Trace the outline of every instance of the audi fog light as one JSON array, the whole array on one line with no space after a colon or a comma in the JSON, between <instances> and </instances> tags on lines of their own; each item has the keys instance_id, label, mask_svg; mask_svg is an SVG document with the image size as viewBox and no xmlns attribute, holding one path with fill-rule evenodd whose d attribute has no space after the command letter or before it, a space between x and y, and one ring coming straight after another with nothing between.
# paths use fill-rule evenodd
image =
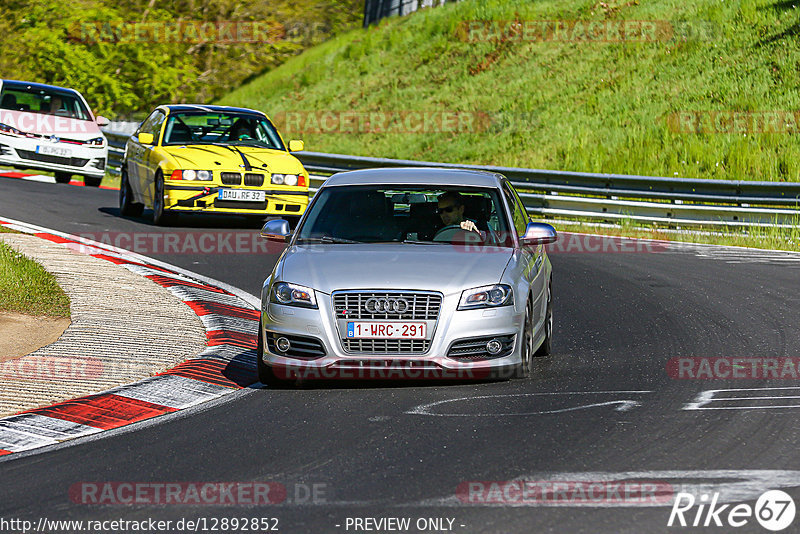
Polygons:
<instances>
[{"instance_id":1,"label":"audi fog light","mask_svg":"<svg viewBox=\"0 0 800 534\"><path fill-rule=\"evenodd\" d=\"M510 305L513 304L513 292L510 286L503 284L488 286L484 286L463 291L459 304L458 310L463 310Z\"/></svg>"},{"instance_id":2,"label":"audi fog light","mask_svg":"<svg viewBox=\"0 0 800 534\"><path fill-rule=\"evenodd\" d=\"M487 343L486 348L487 352L492 355L499 354L502 350L502 342L497 339L492 339Z\"/></svg>"},{"instance_id":3,"label":"audi fog light","mask_svg":"<svg viewBox=\"0 0 800 534\"><path fill-rule=\"evenodd\" d=\"M313 289L295 284L284 282L279 282L274 284L272 291L272 295L271 302L279 304L312 308L317 308L315 293Z\"/></svg>"},{"instance_id":4,"label":"audi fog light","mask_svg":"<svg viewBox=\"0 0 800 534\"><path fill-rule=\"evenodd\" d=\"M276 340L276 346L278 350L279 351L285 353L290 349L291 345L289 340L285 337L281 337Z\"/></svg>"}]
</instances>

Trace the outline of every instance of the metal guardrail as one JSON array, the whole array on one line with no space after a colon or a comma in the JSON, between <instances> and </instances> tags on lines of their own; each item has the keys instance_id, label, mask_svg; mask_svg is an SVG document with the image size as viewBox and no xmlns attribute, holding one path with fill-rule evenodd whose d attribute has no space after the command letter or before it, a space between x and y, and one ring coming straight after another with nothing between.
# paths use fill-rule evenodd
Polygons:
<instances>
[{"instance_id":1,"label":"metal guardrail","mask_svg":"<svg viewBox=\"0 0 800 534\"><path fill-rule=\"evenodd\" d=\"M386 17L393 16L403 16L411 13L421 8L434 7L442 5L449 1L460 1L458 0L365 0L363 26L366 27Z\"/></svg>"},{"instance_id":2,"label":"metal guardrail","mask_svg":"<svg viewBox=\"0 0 800 534\"><path fill-rule=\"evenodd\" d=\"M108 147L107 172L114 175L119 175L124 153L126 141L130 137L130 133L123 133L103 130L103 133L107 139Z\"/></svg>"},{"instance_id":3,"label":"metal guardrail","mask_svg":"<svg viewBox=\"0 0 800 534\"><path fill-rule=\"evenodd\" d=\"M311 152L300 152L295 154L311 174L312 193L331 174L342 171L380 167L430 167L470 169L501 173L510 179L519 192L529 212L544 217L615 222L626 220L670 226L726 226L730 227L767 226L793 227L800 225L800 182L772 182L654 177L631 175L588 173L491 166L478 166L354 156ZM118 175L128 134L105 131L109 144L109 171Z\"/></svg>"}]
</instances>

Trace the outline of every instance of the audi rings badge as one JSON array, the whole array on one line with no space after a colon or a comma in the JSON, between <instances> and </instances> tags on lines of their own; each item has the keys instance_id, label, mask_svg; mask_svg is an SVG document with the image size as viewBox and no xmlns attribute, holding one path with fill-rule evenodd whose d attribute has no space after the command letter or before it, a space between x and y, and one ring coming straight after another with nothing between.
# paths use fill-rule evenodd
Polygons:
<instances>
[{"instance_id":1,"label":"audi rings badge","mask_svg":"<svg viewBox=\"0 0 800 534\"><path fill-rule=\"evenodd\" d=\"M409 304L407 300L402 298L374 298L374 297L367 300L365 304L365 308L368 313L375 314L385 313L388 314L403 314L408 310Z\"/></svg>"}]
</instances>

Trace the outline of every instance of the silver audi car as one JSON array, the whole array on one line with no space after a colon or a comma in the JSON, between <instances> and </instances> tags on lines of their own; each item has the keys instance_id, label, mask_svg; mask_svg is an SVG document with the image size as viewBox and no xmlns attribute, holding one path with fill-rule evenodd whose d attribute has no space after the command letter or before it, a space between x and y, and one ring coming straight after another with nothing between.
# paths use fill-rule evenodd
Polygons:
<instances>
[{"instance_id":1,"label":"silver audi car","mask_svg":"<svg viewBox=\"0 0 800 534\"><path fill-rule=\"evenodd\" d=\"M553 226L531 221L517 192L503 175L479 171L432 168L393 168L350 171L333 175L319 189L293 234L286 220L268 220L261 232L263 238L288 244L262 288L258 352L258 373L262 384L277 385L314 379L470 379L529 376L533 356L550 354L553 333L552 296L552 269L544 245L557 239Z\"/></svg>"}]
</instances>

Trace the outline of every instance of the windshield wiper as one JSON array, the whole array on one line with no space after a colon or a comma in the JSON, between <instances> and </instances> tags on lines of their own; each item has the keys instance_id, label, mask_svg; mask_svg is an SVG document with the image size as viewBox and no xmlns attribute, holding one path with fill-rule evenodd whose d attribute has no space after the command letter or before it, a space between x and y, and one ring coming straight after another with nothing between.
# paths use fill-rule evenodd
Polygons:
<instances>
[{"instance_id":1,"label":"windshield wiper","mask_svg":"<svg viewBox=\"0 0 800 534\"><path fill-rule=\"evenodd\" d=\"M401 242L408 244L416 244L431 245L448 244L447 242L435 241L427 241L411 240L407 239Z\"/></svg>"},{"instance_id":2,"label":"windshield wiper","mask_svg":"<svg viewBox=\"0 0 800 534\"><path fill-rule=\"evenodd\" d=\"M353 240L328 236L324 236L322 237L312 237L298 238L297 242L320 243L345 244L359 244L364 242Z\"/></svg>"}]
</instances>

